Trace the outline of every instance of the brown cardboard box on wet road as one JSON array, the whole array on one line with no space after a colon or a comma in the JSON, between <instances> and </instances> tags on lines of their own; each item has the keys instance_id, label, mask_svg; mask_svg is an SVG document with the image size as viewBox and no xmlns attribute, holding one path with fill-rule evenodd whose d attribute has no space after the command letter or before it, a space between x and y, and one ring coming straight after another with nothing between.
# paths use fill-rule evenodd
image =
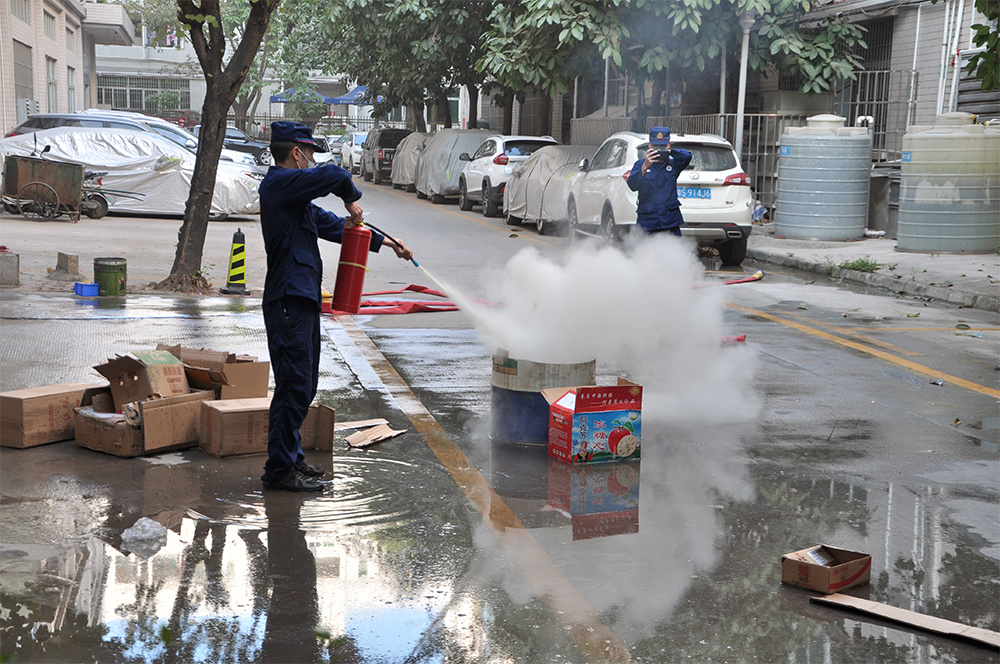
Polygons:
<instances>
[{"instance_id":1,"label":"brown cardboard box on wet road","mask_svg":"<svg viewBox=\"0 0 1000 664\"><path fill-rule=\"evenodd\" d=\"M781 559L782 583L827 593L833 593L870 582L872 557L868 554L825 545L818 545L783 555Z\"/></svg>"},{"instance_id":2,"label":"brown cardboard box on wet road","mask_svg":"<svg viewBox=\"0 0 1000 664\"><path fill-rule=\"evenodd\" d=\"M73 410L79 403L84 390L93 386L85 383L62 383L0 393L0 445L6 447L23 448L72 439L74 435Z\"/></svg>"},{"instance_id":3,"label":"brown cardboard box on wet road","mask_svg":"<svg viewBox=\"0 0 1000 664\"><path fill-rule=\"evenodd\" d=\"M217 457L222 457L245 454L265 453L267 449L270 397L261 398L207 401L201 404L199 445L206 452ZM335 422L335 410L329 406L313 404L300 430L303 449L332 450L333 431Z\"/></svg>"}]
</instances>

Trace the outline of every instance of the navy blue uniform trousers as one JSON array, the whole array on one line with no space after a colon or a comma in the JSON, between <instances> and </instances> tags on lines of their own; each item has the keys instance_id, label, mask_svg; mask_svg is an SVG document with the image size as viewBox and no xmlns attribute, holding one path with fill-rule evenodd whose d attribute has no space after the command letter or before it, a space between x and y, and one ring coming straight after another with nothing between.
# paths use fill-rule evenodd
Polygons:
<instances>
[{"instance_id":1,"label":"navy blue uniform trousers","mask_svg":"<svg viewBox=\"0 0 1000 664\"><path fill-rule=\"evenodd\" d=\"M265 478L276 479L304 459L299 428L303 423L317 391L320 354L320 310L316 302L308 298L288 295L263 305L263 315L267 334L271 365L275 378L275 388L269 413L268 459L265 465Z\"/></svg>"}]
</instances>

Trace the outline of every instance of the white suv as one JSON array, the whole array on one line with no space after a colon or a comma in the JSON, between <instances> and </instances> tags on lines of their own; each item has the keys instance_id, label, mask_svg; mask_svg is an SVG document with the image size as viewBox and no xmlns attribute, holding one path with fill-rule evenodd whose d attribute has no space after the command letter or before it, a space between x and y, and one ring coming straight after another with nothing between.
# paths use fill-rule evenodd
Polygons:
<instances>
[{"instance_id":1,"label":"white suv","mask_svg":"<svg viewBox=\"0 0 1000 664\"><path fill-rule=\"evenodd\" d=\"M459 156L460 160L469 162L464 168L459 181L459 205L462 210L471 210L474 203L481 203L483 215L487 217L496 217L502 206L504 189L516 163L525 161L536 150L542 147L559 144L554 138L547 136L509 136L498 135L488 137L473 154L463 153Z\"/></svg>"},{"instance_id":2,"label":"white suv","mask_svg":"<svg viewBox=\"0 0 1000 664\"><path fill-rule=\"evenodd\" d=\"M717 247L723 265L739 265L745 258L747 239L751 232L754 201L748 176L742 169L737 156L730 143L717 135L688 135L674 133L671 147L689 150L693 155L690 166L678 175L677 187L684 223L681 227L682 236L698 240L698 244ZM645 157L649 137L632 132L619 132L606 139L592 159L581 162L581 171L572 181L567 208L570 238L586 235L612 240L620 239L636 227L637 193L628 188L626 181L634 162Z\"/></svg>"}]
</instances>

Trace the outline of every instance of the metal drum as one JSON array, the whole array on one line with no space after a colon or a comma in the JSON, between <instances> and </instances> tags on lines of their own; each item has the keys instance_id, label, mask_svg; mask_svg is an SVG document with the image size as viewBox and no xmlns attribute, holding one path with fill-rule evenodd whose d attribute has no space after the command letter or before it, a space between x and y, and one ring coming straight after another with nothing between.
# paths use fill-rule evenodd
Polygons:
<instances>
[{"instance_id":1,"label":"metal drum","mask_svg":"<svg viewBox=\"0 0 1000 664\"><path fill-rule=\"evenodd\" d=\"M127 283L127 259L119 257L111 257L107 258L94 258L94 280L98 286L100 296L115 296L126 295Z\"/></svg>"},{"instance_id":2,"label":"metal drum","mask_svg":"<svg viewBox=\"0 0 1000 664\"><path fill-rule=\"evenodd\" d=\"M808 118L806 127L788 127L781 138L779 151L775 227L775 234L788 238L822 240L849 240L863 238L867 227L871 161L871 138L866 128L844 126L845 118L833 115L819 115Z\"/></svg>"},{"instance_id":3,"label":"metal drum","mask_svg":"<svg viewBox=\"0 0 1000 664\"><path fill-rule=\"evenodd\" d=\"M1000 242L1000 126L973 125L974 117L970 113L956 112L938 116L935 126L912 126L904 136L897 241L897 251L931 253L991 253L996 251Z\"/></svg>"},{"instance_id":4,"label":"metal drum","mask_svg":"<svg viewBox=\"0 0 1000 664\"><path fill-rule=\"evenodd\" d=\"M596 381L596 360L572 364L552 364L512 358L502 351L498 351L493 357L493 367L491 383L491 437L494 441L538 445L546 445L548 441L549 404L540 393L542 389L567 386L594 385Z\"/></svg>"}]
</instances>

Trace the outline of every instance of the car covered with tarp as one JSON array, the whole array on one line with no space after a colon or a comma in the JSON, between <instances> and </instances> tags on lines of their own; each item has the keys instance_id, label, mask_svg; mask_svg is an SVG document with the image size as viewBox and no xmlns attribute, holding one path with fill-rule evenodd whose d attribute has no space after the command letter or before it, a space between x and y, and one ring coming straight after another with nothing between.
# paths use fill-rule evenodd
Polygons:
<instances>
[{"instance_id":1,"label":"car covered with tarp","mask_svg":"<svg viewBox=\"0 0 1000 664\"><path fill-rule=\"evenodd\" d=\"M121 212L183 215L191 187L196 157L192 152L156 134L116 129L64 127L39 131L0 140L0 157L38 154L48 146L44 158L52 161L81 164L89 171L103 172L100 183L105 189L133 192L140 196L109 196L109 210ZM213 218L222 218L228 215L258 214L260 210L258 187L266 171L262 167L219 161L211 210Z\"/></svg>"},{"instance_id":2,"label":"car covered with tarp","mask_svg":"<svg viewBox=\"0 0 1000 664\"><path fill-rule=\"evenodd\" d=\"M416 171L415 184L418 197L430 198L433 203L443 203L445 197L458 196L460 189L460 177L466 164L460 160L461 153L474 153L487 137L495 133L484 129L464 130L442 129L431 137L420 155Z\"/></svg>"},{"instance_id":3,"label":"car covered with tarp","mask_svg":"<svg viewBox=\"0 0 1000 664\"><path fill-rule=\"evenodd\" d=\"M503 210L508 224L534 224L540 234L551 233L565 226L568 219L567 204L569 197L569 184L580 171L579 165L582 160L592 158L599 146L564 145L554 145L539 148L526 160L515 168L504 190Z\"/></svg>"},{"instance_id":4,"label":"car covered with tarp","mask_svg":"<svg viewBox=\"0 0 1000 664\"><path fill-rule=\"evenodd\" d=\"M430 135L422 132L413 132L408 135L397 145L390 177L394 189L400 189L404 188L411 193L415 191L415 178L417 163Z\"/></svg>"}]
</instances>

